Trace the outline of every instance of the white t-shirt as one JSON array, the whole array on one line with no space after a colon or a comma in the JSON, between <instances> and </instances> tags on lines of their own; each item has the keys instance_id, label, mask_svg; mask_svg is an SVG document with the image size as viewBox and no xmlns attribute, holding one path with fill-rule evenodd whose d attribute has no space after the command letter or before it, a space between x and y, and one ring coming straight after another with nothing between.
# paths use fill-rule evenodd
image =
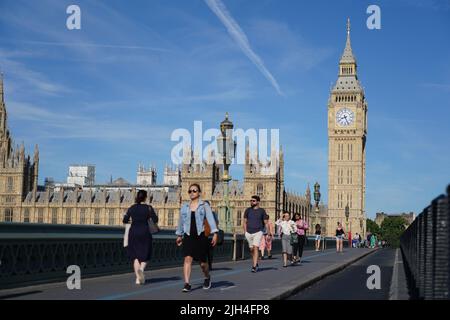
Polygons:
<instances>
[{"instance_id":1,"label":"white t-shirt","mask_svg":"<svg viewBox=\"0 0 450 320\"><path fill-rule=\"evenodd\" d=\"M294 233L297 231L297 227L294 221L290 220L287 221L283 220L279 219L281 220L276 221L276 225L281 227L281 231L283 235L284 234L291 235L289 234Z\"/></svg>"}]
</instances>

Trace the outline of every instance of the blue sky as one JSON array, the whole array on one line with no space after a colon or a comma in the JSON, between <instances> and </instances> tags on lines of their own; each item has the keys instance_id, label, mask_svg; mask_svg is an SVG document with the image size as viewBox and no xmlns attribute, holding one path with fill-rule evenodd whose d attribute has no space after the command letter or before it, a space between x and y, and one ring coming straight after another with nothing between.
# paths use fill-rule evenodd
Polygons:
<instances>
[{"instance_id":1,"label":"blue sky","mask_svg":"<svg viewBox=\"0 0 450 320\"><path fill-rule=\"evenodd\" d=\"M161 181L164 164L170 162L170 152L175 143L170 141L171 132L179 127L193 131L193 120L202 120L205 128L216 127L227 111L238 128L279 128L281 143L285 151L286 188L304 193L307 183L321 182L323 198L327 199L327 103L330 87L337 78L338 62L345 44L347 16L351 19L352 46L359 65L359 78L364 86L369 105L367 155L367 215L374 218L376 212L421 211L434 197L443 192L450 177L449 121L450 117L450 0L351 1L223 0L226 9L248 41L239 42L231 36L223 22L205 1L128 1L120 0L98 1L40 1L0 0L0 68L4 73L9 125L17 144L23 141L30 152L36 142L40 147L40 184L48 176L64 182L70 163L95 163L97 183L121 176L134 183L138 163L155 164ZM66 27L66 8L72 4L80 5L82 29L69 31ZM369 30L366 26L367 8L372 3L381 7L382 30ZM232 172L238 179L243 171L236 166Z\"/></svg>"}]
</instances>

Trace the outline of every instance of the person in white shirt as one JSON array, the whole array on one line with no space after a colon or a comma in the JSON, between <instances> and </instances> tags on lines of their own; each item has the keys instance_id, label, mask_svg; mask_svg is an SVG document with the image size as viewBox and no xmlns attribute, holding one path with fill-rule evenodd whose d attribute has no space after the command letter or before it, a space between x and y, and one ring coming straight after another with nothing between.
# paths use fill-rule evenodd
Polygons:
<instances>
[{"instance_id":1,"label":"person in white shirt","mask_svg":"<svg viewBox=\"0 0 450 320\"><path fill-rule=\"evenodd\" d=\"M288 255L292 255L291 234L294 233L296 237L297 228L295 222L290 219L290 213L284 211L282 219L277 220L275 224L281 229L280 234L282 242L283 267L287 267Z\"/></svg>"}]
</instances>

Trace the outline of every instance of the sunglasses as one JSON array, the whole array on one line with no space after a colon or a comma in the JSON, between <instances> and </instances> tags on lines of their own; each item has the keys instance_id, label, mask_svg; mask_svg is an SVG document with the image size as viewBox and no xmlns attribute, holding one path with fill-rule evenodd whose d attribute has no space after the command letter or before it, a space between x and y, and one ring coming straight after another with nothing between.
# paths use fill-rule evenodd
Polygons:
<instances>
[{"instance_id":1,"label":"sunglasses","mask_svg":"<svg viewBox=\"0 0 450 320\"><path fill-rule=\"evenodd\" d=\"M199 191L197 190L193 189L188 191L189 194L193 193L197 193Z\"/></svg>"}]
</instances>

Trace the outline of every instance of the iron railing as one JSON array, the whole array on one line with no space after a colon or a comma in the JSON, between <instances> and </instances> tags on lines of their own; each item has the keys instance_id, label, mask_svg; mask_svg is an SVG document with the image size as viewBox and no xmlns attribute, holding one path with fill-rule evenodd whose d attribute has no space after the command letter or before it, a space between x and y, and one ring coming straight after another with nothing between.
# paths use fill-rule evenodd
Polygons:
<instances>
[{"instance_id":1,"label":"iron railing","mask_svg":"<svg viewBox=\"0 0 450 320\"><path fill-rule=\"evenodd\" d=\"M450 281L449 275L450 273L450 238L449 234L450 216L450 206L449 202L450 188L450 184L447 188L447 195L441 195L433 200L414 221L401 236L400 244L408 276L410 280L410 293L413 299L449 299Z\"/></svg>"},{"instance_id":2,"label":"iron railing","mask_svg":"<svg viewBox=\"0 0 450 320\"><path fill-rule=\"evenodd\" d=\"M66 272L68 266L73 265L80 266L82 277L90 277L118 273L131 272L132 268L123 245L124 227L101 226L63 225L15 223L0 223L0 289L26 286L26 285L66 280L69 276ZM182 265L183 257L181 249L175 245L175 236L173 230L164 230L154 236L152 259L149 264L150 268L155 269ZM214 261L226 261L248 259L250 255L247 243L242 235L235 235L227 234L223 245L214 248ZM272 243L273 254L281 253L281 241L276 237ZM311 250L315 248L313 236L309 236L303 250ZM325 238L326 247L335 245L335 238Z\"/></svg>"}]
</instances>

